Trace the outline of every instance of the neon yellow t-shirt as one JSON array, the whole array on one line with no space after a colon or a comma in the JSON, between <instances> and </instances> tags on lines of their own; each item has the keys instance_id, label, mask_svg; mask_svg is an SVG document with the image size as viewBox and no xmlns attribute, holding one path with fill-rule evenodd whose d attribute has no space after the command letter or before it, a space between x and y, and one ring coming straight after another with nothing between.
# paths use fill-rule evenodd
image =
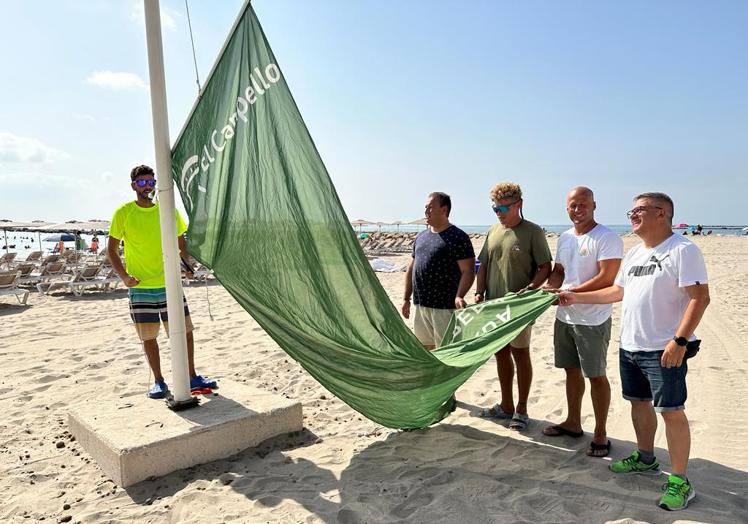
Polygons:
<instances>
[{"instance_id":1,"label":"neon yellow t-shirt","mask_svg":"<svg viewBox=\"0 0 748 524\"><path fill-rule=\"evenodd\" d=\"M109 236L124 241L124 252L126 269L128 273L140 281L136 288L160 288L165 287L159 213L159 207L157 203L152 207L144 208L139 206L133 201L123 205L115 211L111 222ZM176 223L177 235L180 236L187 231L187 226L177 210L176 213Z\"/></svg>"}]
</instances>

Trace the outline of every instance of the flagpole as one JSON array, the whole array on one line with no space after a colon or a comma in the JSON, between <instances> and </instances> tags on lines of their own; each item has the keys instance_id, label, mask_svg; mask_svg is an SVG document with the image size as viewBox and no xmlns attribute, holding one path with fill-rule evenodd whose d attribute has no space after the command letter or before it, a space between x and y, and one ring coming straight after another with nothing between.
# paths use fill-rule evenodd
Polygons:
<instances>
[{"instance_id":1,"label":"flagpole","mask_svg":"<svg viewBox=\"0 0 748 524\"><path fill-rule=\"evenodd\" d=\"M175 409L195 404L190 392L187 353L185 319L183 305L183 292L181 284L181 271L176 229L174 187L171 171L171 153L168 123L159 0L144 0L144 5L150 84L150 88L158 186L158 197L163 257L172 366L172 382L171 393L174 399L169 399L169 406Z\"/></svg>"}]
</instances>

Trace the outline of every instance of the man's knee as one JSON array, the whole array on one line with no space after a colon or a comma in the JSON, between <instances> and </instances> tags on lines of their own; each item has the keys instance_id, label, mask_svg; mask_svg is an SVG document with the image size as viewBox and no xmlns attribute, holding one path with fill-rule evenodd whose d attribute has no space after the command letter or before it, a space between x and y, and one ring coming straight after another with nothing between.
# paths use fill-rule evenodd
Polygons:
<instances>
[{"instance_id":1,"label":"man's knee","mask_svg":"<svg viewBox=\"0 0 748 524\"><path fill-rule=\"evenodd\" d=\"M660 412L666 424L669 423L687 422L687 417L684 410L680 409L681 410L676 410L664 411Z\"/></svg>"},{"instance_id":2,"label":"man's knee","mask_svg":"<svg viewBox=\"0 0 748 524\"><path fill-rule=\"evenodd\" d=\"M608 386L609 385L608 381L607 376L603 375L602 376L592 377L589 378L590 382L590 384L594 387Z\"/></svg>"},{"instance_id":3,"label":"man's knee","mask_svg":"<svg viewBox=\"0 0 748 524\"><path fill-rule=\"evenodd\" d=\"M519 360L525 361L525 360L529 361L530 359L529 348L517 348L512 346L508 346L511 348L511 353L515 360L516 361L521 361Z\"/></svg>"}]
</instances>

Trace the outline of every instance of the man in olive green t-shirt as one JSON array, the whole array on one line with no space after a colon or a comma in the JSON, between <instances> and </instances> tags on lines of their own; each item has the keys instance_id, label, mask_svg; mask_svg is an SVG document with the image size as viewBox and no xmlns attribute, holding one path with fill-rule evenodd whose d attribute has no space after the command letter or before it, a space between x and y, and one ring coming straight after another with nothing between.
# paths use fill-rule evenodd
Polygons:
<instances>
[{"instance_id":1,"label":"man in olive green t-shirt","mask_svg":"<svg viewBox=\"0 0 748 524\"><path fill-rule=\"evenodd\" d=\"M123 205L115 211L110 227L107 250L112 266L129 290L129 304L131 317L144 348L149 365L154 374L155 384L148 394L151 399L164 398L169 390L161 372L157 338L162 321L168 334L168 322L160 222L158 204L152 201L156 182L153 170L149 166L140 165L131 170L131 187L136 194L136 200ZM217 383L197 374L194 367L194 349L193 328L186 301L183 296L190 382L191 388L217 388ZM186 260L186 243L184 237L187 227L177 210L176 220L179 248L182 259ZM120 241L124 242L125 265L119 255Z\"/></svg>"},{"instance_id":2,"label":"man in olive green t-shirt","mask_svg":"<svg viewBox=\"0 0 748 524\"><path fill-rule=\"evenodd\" d=\"M540 287L550 274L552 256L543 231L538 225L524 219L521 212L523 202L520 185L510 182L502 182L493 187L490 194L499 223L491 228L478 258L481 264L477 277L475 301L499 298L510 292L519 292ZM532 378L532 365L529 353L532 325L530 325L505 347L495 354L501 390L501 402L492 407L483 409L479 415L486 417L511 420L509 428L520 431L525 430L529 422L527 404ZM518 401L515 408L513 397L514 364L517 368Z\"/></svg>"}]
</instances>

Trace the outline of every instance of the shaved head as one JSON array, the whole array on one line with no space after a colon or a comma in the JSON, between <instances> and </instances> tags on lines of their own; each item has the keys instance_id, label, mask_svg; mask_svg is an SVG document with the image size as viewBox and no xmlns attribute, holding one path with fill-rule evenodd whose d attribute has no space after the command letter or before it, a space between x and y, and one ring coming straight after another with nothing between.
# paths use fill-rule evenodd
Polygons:
<instances>
[{"instance_id":1,"label":"shaved head","mask_svg":"<svg viewBox=\"0 0 748 524\"><path fill-rule=\"evenodd\" d=\"M594 195L593 191L589 188L585 186L578 186L571 189L566 197L570 197L574 195L584 196L588 196L594 200Z\"/></svg>"}]
</instances>

